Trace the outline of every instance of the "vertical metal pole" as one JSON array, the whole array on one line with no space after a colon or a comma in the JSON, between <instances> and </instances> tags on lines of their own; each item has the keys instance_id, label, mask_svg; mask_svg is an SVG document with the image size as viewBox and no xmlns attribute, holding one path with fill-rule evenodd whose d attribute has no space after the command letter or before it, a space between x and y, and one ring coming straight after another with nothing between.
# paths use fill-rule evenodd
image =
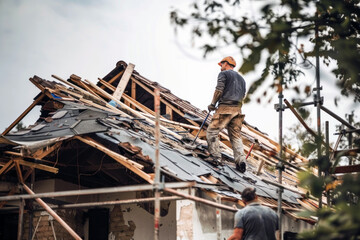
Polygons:
<instances>
[{"instance_id":1,"label":"vertical metal pole","mask_svg":"<svg viewBox=\"0 0 360 240\"><path fill-rule=\"evenodd\" d=\"M279 154L279 158L282 159L283 151L283 96L284 98L282 88L283 82L281 74L282 74L282 68L279 69L280 77L280 84L279 88L280 88L278 99L279 97L279 148L280 146ZM278 188L278 205L277 212L279 219L279 240L282 240L282 193L283 189L282 188ZM278 174L278 180L279 184L282 184L282 172L284 168L283 164L280 160L277 164ZM281 60L281 56L282 56L279 52L279 63Z\"/></svg>"},{"instance_id":2,"label":"vertical metal pole","mask_svg":"<svg viewBox=\"0 0 360 240\"><path fill-rule=\"evenodd\" d=\"M352 149L353 145L353 139L351 131L349 134L348 132L348 137L349 149ZM351 126L353 122L354 113L353 111L352 113L348 115L348 121ZM353 157L351 156L347 157L349 158L349 165L352 165L353 163Z\"/></svg>"},{"instance_id":3,"label":"vertical metal pole","mask_svg":"<svg viewBox=\"0 0 360 240\"><path fill-rule=\"evenodd\" d=\"M326 161L327 161L329 165L330 163L330 154L329 137L329 123L327 120L325 123L325 127L326 143ZM331 206L330 191L327 191L326 195L327 199L327 206L329 207ZM329 171L327 169L326 174L327 175L329 175Z\"/></svg>"},{"instance_id":4,"label":"vertical metal pole","mask_svg":"<svg viewBox=\"0 0 360 240\"><path fill-rule=\"evenodd\" d=\"M221 213L221 209L217 208L216 209L216 216L217 232L217 240L221 240L222 224ZM217 198L217 203L221 204L221 196L218 195Z\"/></svg>"},{"instance_id":5,"label":"vertical metal pole","mask_svg":"<svg viewBox=\"0 0 360 240\"><path fill-rule=\"evenodd\" d=\"M155 177L154 186L155 194L154 192L155 197L154 218L154 240L159 240L159 231L160 209L160 193L159 189L160 181L160 165L159 161L160 153L159 145L160 141L160 92L158 88L155 89L154 105L156 118L155 119L155 173Z\"/></svg>"},{"instance_id":6,"label":"vertical metal pole","mask_svg":"<svg viewBox=\"0 0 360 240\"><path fill-rule=\"evenodd\" d=\"M18 231L17 240L21 240L22 236L23 226L23 221L24 207L25 203L24 199L22 199L20 200L19 209L18 226Z\"/></svg>"},{"instance_id":7,"label":"vertical metal pole","mask_svg":"<svg viewBox=\"0 0 360 240\"><path fill-rule=\"evenodd\" d=\"M29 199L29 209L30 207L29 214L29 231L28 238L29 240L33 238L32 237L33 233L32 234L33 228L33 218L34 214L33 209L33 199ZM35 167L32 171L31 175L31 179L30 188L33 192L34 190L35 174L36 170Z\"/></svg>"},{"instance_id":8,"label":"vertical metal pole","mask_svg":"<svg viewBox=\"0 0 360 240\"><path fill-rule=\"evenodd\" d=\"M315 45L316 57L316 97L317 117L317 140L316 138L317 146L317 156L319 160L321 157L321 106L321 97L320 92L321 88L320 83L320 72L319 53L318 26L316 22L315 29L315 35L316 41ZM322 194L319 199L319 208L323 207L322 206ZM319 178L320 178L322 174L320 169L318 166L318 174Z\"/></svg>"}]
</instances>

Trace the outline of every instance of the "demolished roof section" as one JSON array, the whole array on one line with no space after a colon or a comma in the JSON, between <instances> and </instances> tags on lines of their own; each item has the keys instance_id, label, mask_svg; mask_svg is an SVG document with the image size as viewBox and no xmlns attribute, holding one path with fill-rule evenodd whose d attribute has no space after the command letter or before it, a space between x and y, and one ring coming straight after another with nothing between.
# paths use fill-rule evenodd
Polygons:
<instances>
[{"instance_id":1,"label":"demolished roof section","mask_svg":"<svg viewBox=\"0 0 360 240\"><path fill-rule=\"evenodd\" d=\"M210 191L236 201L240 199L239 193L246 187L251 186L258 188L257 192L264 204L274 207L278 197L276 187L267 183L277 181L275 166L278 161L276 155L280 146L264 134L248 124L243 124L242 135L246 154L254 146L248 158L249 164L248 171L242 174L236 170L233 162L231 146L225 130L220 135L222 152L227 165L220 167L216 167L203 160L208 155L204 131L200 131L199 138L194 145L190 146L199 129L200 124L208 113L201 110L172 94L171 91L133 71L124 87L120 100L112 97L124 75L128 65L121 60L112 71L95 84L73 74L67 82L55 76L61 83L50 81L35 76L29 80L42 91L35 99L36 104L41 105L41 115L35 124L17 132L9 132L0 139L0 153L1 165L0 174L11 173L21 181L26 180L28 174L21 173L30 167L43 170L39 177L51 178L56 171L58 177L80 184L78 177L82 175L82 184L91 187L123 185L135 183L152 183L154 174L153 168L155 156L154 121L154 88L160 89L161 99L160 109L162 141L160 147L160 161L161 169L166 181L195 181ZM285 148L286 154L290 155L293 163L288 163L283 178L284 191L283 196L285 208L292 212L310 203L303 199L304 191L297 187L298 180L296 175L299 168L296 164L302 164L308 160ZM210 116L205 125L212 121Z\"/></svg>"}]
</instances>

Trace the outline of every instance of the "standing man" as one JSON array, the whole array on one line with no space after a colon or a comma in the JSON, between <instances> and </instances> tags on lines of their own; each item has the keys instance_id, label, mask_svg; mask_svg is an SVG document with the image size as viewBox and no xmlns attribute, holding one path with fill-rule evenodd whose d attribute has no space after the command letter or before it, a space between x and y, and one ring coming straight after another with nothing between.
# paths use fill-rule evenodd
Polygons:
<instances>
[{"instance_id":1,"label":"standing man","mask_svg":"<svg viewBox=\"0 0 360 240\"><path fill-rule=\"evenodd\" d=\"M245 95L246 89L245 79L232 69L237 65L235 61L231 55L222 59L218 64L221 68L221 72L219 73L216 87L211 104L208 107L209 112L216 110L211 122L207 130L207 137L208 149L211 155L212 161L218 164L222 164L218 133L227 126L228 133L232 146L236 168L242 173L246 171L245 157L241 135L241 129L244 116L241 112L242 101ZM218 102L218 108L215 107Z\"/></svg>"},{"instance_id":2,"label":"standing man","mask_svg":"<svg viewBox=\"0 0 360 240\"><path fill-rule=\"evenodd\" d=\"M276 240L276 232L279 228L278 216L273 210L267 207L260 205L257 197L255 188L245 188L241 195L243 202L245 203L245 207L237 212L235 215L235 219L234 232L227 240Z\"/></svg>"}]
</instances>

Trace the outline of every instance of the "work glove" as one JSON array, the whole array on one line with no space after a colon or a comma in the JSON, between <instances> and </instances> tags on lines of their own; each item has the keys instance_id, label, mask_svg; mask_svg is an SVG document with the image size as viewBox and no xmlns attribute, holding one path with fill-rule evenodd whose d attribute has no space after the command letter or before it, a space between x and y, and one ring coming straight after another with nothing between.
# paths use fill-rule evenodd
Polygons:
<instances>
[{"instance_id":1,"label":"work glove","mask_svg":"<svg viewBox=\"0 0 360 240\"><path fill-rule=\"evenodd\" d=\"M216 109L215 105L211 104L207 106L209 107L208 108L209 112L213 111L217 110Z\"/></svg>"}]
</instances>

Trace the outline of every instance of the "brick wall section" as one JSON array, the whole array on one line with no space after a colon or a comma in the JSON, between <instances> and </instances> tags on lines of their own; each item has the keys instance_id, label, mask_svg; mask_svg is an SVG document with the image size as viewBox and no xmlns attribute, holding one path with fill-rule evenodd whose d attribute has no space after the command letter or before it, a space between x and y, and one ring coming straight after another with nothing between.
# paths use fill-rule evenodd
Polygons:
<instances>
[{"instance_id":1,"label":"brick wall section","mask_svg":"<svg viewBox=\"0 0 360 240\"><path fill-rule=\"evenodd\" d=\"M52 217L46 212L35 212L33 219L33 229L35 229L38 223L38 226L35 237L34 239L41 240L50 240L54 239L53 228L52 230L51 221L52 221L57 240L73 239L69 233L54 219L49 221ZM84 227L83 229L82 212L75 210L56 210L56 212L80 237L84 237L83 231ZM24 226L22 239L27 240L29 231L29 215L25 213L24 218Z\"/></svg>"},{"instance_id":2,"label":"brick wall section","mask_svg":"<svg viewBox=\"0 0 360 240\"><path fill-rule=\"evenodd\" d=\"M132 240L134 235L134 232L136 227L134 222L132 221L128 221L126 225L123 216L123 211L120 205L115 205L110 211L109 239Z\"/></svg>"}]
</instances>

